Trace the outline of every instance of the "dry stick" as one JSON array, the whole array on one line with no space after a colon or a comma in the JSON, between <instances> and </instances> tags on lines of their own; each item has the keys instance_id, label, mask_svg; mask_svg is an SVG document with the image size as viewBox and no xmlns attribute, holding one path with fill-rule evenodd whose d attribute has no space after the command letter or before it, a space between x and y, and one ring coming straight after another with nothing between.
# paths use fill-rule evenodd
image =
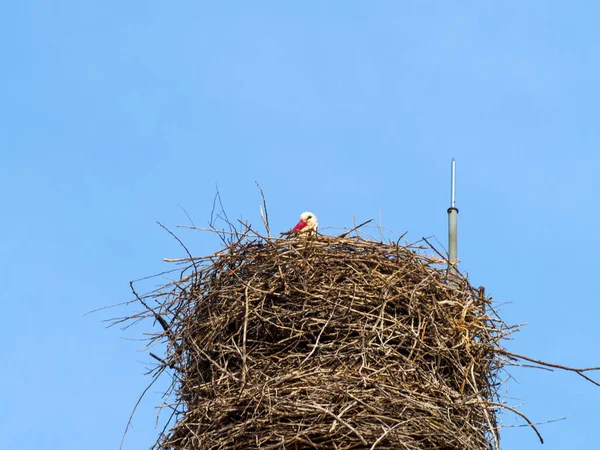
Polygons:
<instances>
[{"instance_id":1,"label":"dry stick","mask_svg":"<svg viewBox=\"0 0 600 450\"><path fill-rule=\"evenodd\" d=\"M344 233L341 234L336 237L340 238L345 238L347 235L363 226L371 222L374 219L370 219L358 225Z\"/></svg>"},{"instance_id":2,"label":"dry stick","mask_svg":"<svg viewBox=\"0 0 600 450\"><path fill-rule=\"evenodd\" d=\"M336 303L327 321L323 327L322 328L317 338L313 348L311 351L300 364L301 367L310 357L311 357L318 347L320 339L324 331L330 322L334 314L338 304Z\"/></svg>"},{"instance_id":3,"label":"dry stick","mask_svg":"<svg viewBox=\"0 0 600 450\"><path fill-rule=\"evenodd\" d=\"M174 272L179 270L178 268L174 268L174 269L167 270L153 275L147 276L133 280L132 279L131 283L135 283L157 277Z\"/></svg>"},{"instance_id":4,"label":"dry stick","mask_svg":"<svg viewBox=\"0 0 600 450\"><path fill-rule=\"evenodd\" d=\"M125 437L131 424L131 422L136 411L143 398L147 392L159 378L160 372L154 377L154 379L144 390L140 396L133 409L131 413L125 430L123 434L119 449L122 449Z\"/></svg>"},{"instance_id":5,"label":"dry stick","mask_svg":"<svg viewBox=\"0 0 600 450\"><path fill-rule=\"evenodd\" d=\"M224 215L224 222L230 226L230 232L234 228L228 218L221 199L220 192L218 188L218 184L216 183L215 182L216 193L213 202L213 207L211 213L211 219L210 224L213 225L215 207L218 200L219 205L222 211L216 215L217 218L221 218L223 220L220 216L221 212Z\"/></svg>"},{"instance_id":6,"label":"dry stick","mask_svg":"<svg viewBox=\"0 0 600 450\"><path fill-rule=\"evenodd\" d=\"M260 192L263 201L261 209L261 218L266 229L268 238L271 238L271 234L270 230L268 214L266 199L263 191L258 182L257 181L255 182ZM263 208L264 210L264 218L263 215Z\"/></svg>"},{"instance_id":7,"label":"dry stick","mask_svg":"<svg viewBox=\"0 0 600 450\"><path fill-rule=\"evenodd\" d=\"M426 242L432 250L436 253L443 259L447 261L448 259L448 258L440 253L425 237L422 237L422 240Z\"/></svg>"},{"instance_id":8,"label":"dry stick","mask_svg":"<svg viewBox=\"0 0 600 450\"><path fill-rule=\"evenodd\" d=\"M374 450L379 442L383 440L387 434L393 430L403 422L400 422L395 425L391 427L386 430L384 428L384 433L378 437L372 445L369 450Z\"/></svg>"},{"instance_id":9,"label":"dry stick","mask_svg":"<svg viewBox=\"0 0 600 450\"><path fill-rule=\"evenodd\" d=\"M179 238L172 232L166 227L164 225L157 221L156 223L169 233L170 235L176 239L183 248L188 255L191 260L191 261L196 272L198 271L196 264L191 254L187 248Z\"/></svg>"},{"instance_id":10,"label":"dry stick","mask_svg":"<svg viewBox=\"0 0 600 450\"><path fill-rule=\"evenodd\" d=\"M498 352L515 358L522 359L538 364L559 369L576 372L595 371L600 370L600 366L595 367L581 368L574 368L562 365L547 362L524 356L519 354L513 353L503 349L499 349Z\"/></svg>"},{"instance_id":11,"label":"dry stick","mask_svg":"<svg viewBox=\"0 0 600 450\"><path fill-rule=\"evenodd\" d=\"M501 403L493 402L489 401L488 403L490 406L494 406L507 409L523 418L534 431L543 445L544 441L541 435L533 423L528 419L526 415L517 410L516 409L509 406Z\"/></svg>"},{"instance_id":12,"label":"dry stick","mask_svg":"<svg viewBox=\"0 0 600 450\"><path fill-rule=\"evenodd\" d=\"M226 234L236 236L240 234L237 231L233 232L225 230L213 228L200 227L184 225L175 225L175 227L180 228L188 229L197 231L210 232L218 234Z\"/></svg>"},{"instance_id":13,"label":"dry stick","mask_svg":"<svg viewBox=\"0 0 600 450\"><path fill-rule=\"evenodd\" d=\"M600 383L592 379L584 374L583 372L590 371L596 371L600 370L600 366L596 367L580 368L574 368L557 364L547 362L528 357L507 351L502 349L498 349L497 353L503 354L514 358L521 359L535 363L541 365L554 368L577 373L579 375L593 384L600 387Z\"/></svg>"},{"instance_id":14,"label":"dry stick","mask_svg":"<svg viewBox=\"0 0 600 450\"><path fill-rule=\"evenodd\" d=\"M382 243L383 239L383 235L382 218L382 211L380 207L379 212L379 228L380 240Z\"/></svg>"},{"instance_id":15,"label":"dry stick","mask_svg":"<svg viewBox=\"0 0 600 450\"><path fill-rule=\"evenodd\" d=\"M172 410L171 414L169 418L166 422L164 426L159 435L157 442L160 442L161 438L166 435L166 431L170 424L174 416L177 415L178 411L176 408L172 408ZM158 421L158 417L157 415L157 419ZM151 448L155 448L154 446Z\"/></svg>"},{"instance_id":16,"label":"dry stick","mask_svg":"<svg viewBox=\"0 0 600 450\"><path fill-rule=\"evenodd\" d=\"M247 335L247 331L249 312L249 299L248 290L249 286L247 285L244 292L245 300L245 313L243 329L242 354L242 360L243 364L242 371L242 384L245 385L247 369L247 351L246 347Z\"/></svg>"},{"instance_id":17,"label":"dry stick","mask_svg":"<svg viewBox=\"0 0 600 450\"><path fill-rule=\"evenodd\" d=\"M188 213L181 205L177 205L185 214L192 225L193 226L195 227L195 225L193 221Z\"/></svg>"},{"instance_id":18,"label":"dry stick","mask_svg":"<svg viewBox=\"0 0 600 450\"><path fill-rule=\"evenodd\" d=\"M265 237L261 236L258 232L253 229L251 225L250 225L246 222L244 222L240 219L236 220L244 227L245 227L245 231L244 231L239 239L239 241L240 241L246 237L251 233L257 238L265 241Z\"/></svg>"},{"instance_id":19,"label":"dry stick","mask_svg":"<svg viewBox=\"0 0 600 450\"><path fill-rule=\"evenodd\" d=\"M136 292L132 281L130 281L130 287L133 293L136 297L139 302L149 311L153 314L155 318L160 324L166 333L171 337L170 328L168 324L163 317L152 308L148 305L144 301Z\"/></svg>"},{"instance_id":20,"label":"dry stick","mask_svg":"<svg viewBox=\"0 0 600 450\"><path fill-rule=\"evenodd\" d=\"M311 406L331 416L341 423L353 432L361 441L366 447L368 444L367 442L357 430L348 423L345 421L340 417L334 413L316 404L312 404Z\"/></svg>"},{"instance_id":21,"label":"dry stick","mask_svg":"<svg viewBox=\"0 0 600 450\"><path fill-rule=\"evenodd\" d=\"M396 246L399 247L400 240L402 240L406 235L408 232L409 231L405 232L396 240Z\"/></svg>"},{"instance_id":22,"label":"dry stick","mask_svg":"<svg viewBox=\"0 0 600 450\"><path fill-rule=\"evenodd\" d=\"M226 247L230 245L234 242L232 238L229 242L225 238L225 234L219 233L214 226L215 220L215 209L217 202L217 200L221 210L216 216L216 218L221 219L229 228L229 234L237 236L237 230L233 224L229 220L223 205L217 183L215 183L216 193L213 202L213 206L211 212L211 216L209 224L213 231L217 231L217 234ZM219 214L223 214L224 218Z\"/></svg>"},{"instance_id":23,"label":"dry stick","mask_svg":"<svg viewBox=\"0 0 600 450\"><path fill-rule=\"evenodd\" d=\"M168 362L151 352L149 352L149 355L160 362L163 366L167 366L170 368L175 370L176 368L177 367L173 364Z\"/></svg>"},{"instance_id":24,"label":"dry stick","mask_svg":"<svg viewBox=\"0 0 600 450\"><path fill-rule=\"evenodd\" d=\"M536 422L533 424L538 425L545 425L551 423L557 422L573 418L574 414L569 416L561 417L562 418L553 419L541 422ZM503 428L520 428L527 427L530 425L528 424L504 424L500 427Z\"/></svg>"}]
</instances>

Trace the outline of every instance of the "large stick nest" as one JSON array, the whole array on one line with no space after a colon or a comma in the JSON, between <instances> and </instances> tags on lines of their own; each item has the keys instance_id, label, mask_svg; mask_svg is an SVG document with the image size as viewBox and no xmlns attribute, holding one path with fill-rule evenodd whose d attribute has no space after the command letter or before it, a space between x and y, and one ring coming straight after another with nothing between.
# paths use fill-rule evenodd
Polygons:
<instances>
[{"instance_id":1,"label":"large stick nest","mask_svg":"<svg viewBox=\"0 0 600 450\"><path fill-rule=\"evenodd\" d=\"M458 450L499 448L497 429L497 375L503 364L495 351L508 329L495 316L482 288L474 289L462 275L449 280L442 260L423 255L417 248L354 238L311 237L303 239L241 238L213 256L178 260L187 266L180 280L139 299L148 309L140 316L152 314L165 329L153 339L167 342L167 348L159 368L173 373L175 424L155 445L161 449L301 449L423 449Z\"/></svg>"}]
</instances>

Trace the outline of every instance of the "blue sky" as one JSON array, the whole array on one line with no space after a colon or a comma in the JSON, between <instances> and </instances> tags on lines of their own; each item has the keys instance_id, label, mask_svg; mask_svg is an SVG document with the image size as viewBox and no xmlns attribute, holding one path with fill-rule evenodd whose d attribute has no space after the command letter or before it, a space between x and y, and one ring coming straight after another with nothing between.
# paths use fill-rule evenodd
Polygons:
<instances>
[{"instance_id":1,"label":"blue sky","mask_svg":"<svg viewBox=\"0 0 600 450\"><path fill-rule=\"evenodd\" d=\"M264 187L274 230L289 229L304 209L317 213L322 229L383 216L383 224L415 240L433 235L445 243L450 159L458 162L459 256L474 285L485 285L507 323L529 323L506 345L512 351L573 366L600 365L597 343L598 295L596 291L600 184L599 78L599 4L591 1L453 1L205 2L22 0L3 4L0 13L0 48L3 81L0 87L0 177L4 214L0 227L4 297L4 369L0 375L4 396L0 411L6 448L117 449L131 409L149 380L142 374L153 364L137 338L148 328L106 329L103 320L128 311L120 309L85 316L91 310L130 299L128 281L165 270L162 258L183 256L181 248L155 221L170 226L189 223L182 207L200 227L208 222L217 182L228 214L259 223L257 181ZM514 369L506 393L535 423L570 416L567 420L539 427L546 440L543 450L595 447L600 390L573 374ZM148 448L157 436L155 405L161 403L159 384L140 405L123 448ZM536 435L523 427L502 432L504 450L537 448ZM219 250L217 241L201 233L177 231L193 253L204 254Z\"/></svg>"}]
</instances>

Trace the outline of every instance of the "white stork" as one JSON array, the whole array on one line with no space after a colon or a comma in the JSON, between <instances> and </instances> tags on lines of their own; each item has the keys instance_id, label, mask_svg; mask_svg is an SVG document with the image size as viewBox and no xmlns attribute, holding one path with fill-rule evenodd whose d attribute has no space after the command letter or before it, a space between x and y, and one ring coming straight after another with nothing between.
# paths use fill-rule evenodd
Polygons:
<instances>
[{"instance_id":1,"label":"white stork","mask_svg":"<svg viewBox=\"0 0 600 450\"><path fill-rule=\"evenodd\" d=\"M316 233L318 226L318 222L317 218L315 214L311 212L305 212L300 215L300 221L296 224L294 228L287 233L292 235L295 234L312 234Z\"/></svg>"}]
</instances>

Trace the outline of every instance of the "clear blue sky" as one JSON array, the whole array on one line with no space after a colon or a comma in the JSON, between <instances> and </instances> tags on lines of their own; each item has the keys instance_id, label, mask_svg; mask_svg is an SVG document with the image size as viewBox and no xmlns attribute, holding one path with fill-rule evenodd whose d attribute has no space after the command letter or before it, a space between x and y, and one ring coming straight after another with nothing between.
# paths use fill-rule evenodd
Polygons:
<instances>
[{"instance_id":1,"label":"clear blue sky","mask_svg":"<svg viewBox=\"0 0 600 450\"><path fill-rule=\"evenodd\" d=\"M184 207L198 226L207 224L217 182L228 214L258 223L259 196L253 182L262 183L275 230L290 228L304 209L317 213L321 226L345 226L383 214L383 224L413 239L433 235L445 243L450 159L458 160L459 256L474 285L483 285L501 306L502 317L509 323L529 322L507 345L513 351L574 366L599 365L597 280L600 177L600 85L600 4L592 1L444 1L212 2L22 0L4 3L0 11L0 123L2 219L3 353L1 418L3 447L14 449L117 449L131 409L149 380L143 374L152 363L140 342L122 339L137 337L147 328L105 330L102 320L124 312L120 310L83 315L94 308L130 299L128 281L167 269L161 258L182 256L182 249L154 221L170 226L189 222L179 206ZM572 415L568 420L540 427L547 443L542 450L595 448L600 390L575 375L516 369L507 393L535 423ZM142 402L124 449L148 448L159 432L154 426L160 386ZM522 427L502 432L504 450L539 448L534 433ZM200 233L179 233L193 253L205 254L219 249L216 241Z\"/></svg>"}]
</instances>

